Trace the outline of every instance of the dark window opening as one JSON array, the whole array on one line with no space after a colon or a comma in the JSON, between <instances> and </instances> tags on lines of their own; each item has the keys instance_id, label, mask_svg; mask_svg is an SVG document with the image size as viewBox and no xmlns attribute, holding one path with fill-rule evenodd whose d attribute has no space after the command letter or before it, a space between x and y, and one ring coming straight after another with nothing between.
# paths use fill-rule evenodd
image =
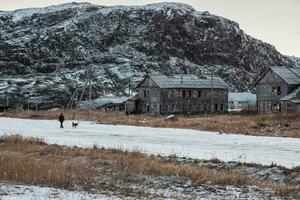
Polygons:
<instances>
[{"instance_id":1,"label":"dark window opening","mask_svg":"<svg viewBox=\"0 0 300 200\"><path fill-rule=\"evenodd\" d=\"M201 91L198 91L198 97L201 97Z\"/></svg>"},{"instance_id":2,"label":"dark window opening","mask_svg":"<svg viewBox=\"0 0 300 200\"><path fill-rule=\"evenodd\" d=\"M215 104L215 111L218 111L218 104Z\"/></svg>"},{"instance_id":3,"label":"dark window opening","mask_svg":"<svg viewBox=\"0 0 300 200\"><path fill-rule=\"evenodd\" d=\"M172 107L172 108L173 113L176 109L176 105L173 104Z\"/></svg>"},{"instance_id":4,"label":"dark window opening","mask_svg":"<svg viewBox=\"0 0 300 200\"><path fill-rule=\"evenodd\" d=\"M279 86L277 86L277 95L281 95L281 87Z\"/></svg>"},{"instance_id":5,"label":"dark window opening","mask_svg":"<svg viewBox=\"0 0 300 200\"><path fill-rule=\"evenodd\" d=\"M185 91L184 89L182 92L182 97L185 97L186 96Z\"/></svg>"},{"instance_id":6,"label":"dark window opening","mask_svg":"<svg viewBox=\"0 0 300 200\"><path fill-rule=\"evenodd\" d=\"M147 98L147 93L148 92L144 91L144 98Z\"/></svg>"},{"instance_id":7,"label":"dark window opening","mask_svg":"<svg viewBox=\"0 0 300 200\"><path fill-rule=\"evenodd\" d=\"M281 109L281 103L273 103L272 110L275 111L279 111L280 113Z\"/></svg>"},{"instance_id":8,"label":"dark window opening","mask_svg":"<svg viewBox=\"0 0 300 200\"><path fill-rule=\"evenodd\" d=\"M189 90L189 97L192 97L192 92L193 91Z\"/></svg>"},{"instance_id":9,"label":"dark window opening","mask_svg":"<svg viewBox=\"0 0 300 200\"><path fill-rule=\"evenodd\" d=\"M175 91L173 89L171 92L171 97L175 97Z\"/></svg>"}]
</instances>

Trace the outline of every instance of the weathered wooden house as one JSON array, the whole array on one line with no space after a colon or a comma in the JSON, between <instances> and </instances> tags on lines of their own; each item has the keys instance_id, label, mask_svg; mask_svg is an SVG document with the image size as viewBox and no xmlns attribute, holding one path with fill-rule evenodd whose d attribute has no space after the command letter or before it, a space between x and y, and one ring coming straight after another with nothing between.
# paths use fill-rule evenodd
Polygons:
<instances>
[{"instance_id":1,"label":"weathered wooden house","mask_svg":"<svg viewBox=\"0 0 300 200\"><path fill-rule=\"evenodd\" d=\"M270 67L258 80L255 84L256 88L257 100L257 108L259 112L300 112L300 68L276 67Z\"/></svg>"},{"instance_id":2,"label":"weathered wooden house","mask_svg":"<svg viewBox=\"0 0 300 200\"><path fill-rule=\"evenodd\" d=\"M149 113L155 115L178 114L190 114L213 113L223 113L227 112L228 106L228 92L229 86L220 78L216 76L211 76L199 75L199 76L188 74L168 76L160 74L147 76L137 87L138 93L138 100L136 100L136 106L137 112Z\"/></svg>"}]
</instances>

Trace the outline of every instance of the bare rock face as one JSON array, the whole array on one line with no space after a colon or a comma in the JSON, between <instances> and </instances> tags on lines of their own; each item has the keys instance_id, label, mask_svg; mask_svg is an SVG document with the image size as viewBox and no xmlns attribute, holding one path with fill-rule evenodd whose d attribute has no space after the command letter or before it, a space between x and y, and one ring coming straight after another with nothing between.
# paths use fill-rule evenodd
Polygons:
<instances>
[{"instance_id":1,"label":"bare rock face","mask_svg":"<svg viewBox=\"0 0 300 200\"><path fill-rule=\"evenodd\" d=\"M214 72L226 80L233 89L242 90L253 90L251 85L261 72L271 65L296 65L291 59L282 55L272 46L249 36L240 29L238 24L227 19L204 12L195 11L192 7L184 4L167 3L155 4L137 7L128 7L122 6L106 7L84 3L70 3L46 8L18 10L10 12L0 12L0 105L5 104L7 98L10 99L10 103L27 105L31 107L37 104L42 108L48 108L66 105L74 92L75 88L79 88L79 94L86 83L86 71L90 72L92 79L93 99L107 93L124 94L130 82L133 83L142 79L145 72L180 73L186 72L193 73L198 69L209 72Z\"/></svg>"}]
</instances>

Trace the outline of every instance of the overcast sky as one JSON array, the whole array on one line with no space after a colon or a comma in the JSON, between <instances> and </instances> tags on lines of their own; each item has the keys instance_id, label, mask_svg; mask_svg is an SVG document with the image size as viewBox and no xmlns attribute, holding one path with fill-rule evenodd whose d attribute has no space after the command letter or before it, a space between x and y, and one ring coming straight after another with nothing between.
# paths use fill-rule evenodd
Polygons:
<instances>
[{"instance_id":1,"label":"overcast sky","mask_svg":"<svg viewBox=\"0 0 300 200\"><path fill-rule=\"evenodd\" d=\"M257 38L274 45L282 53L288 55L295 55L300 57L300 0L173 0L173 2L177 2L186 3L193 6L197 10L202 11L206 10L210 12L233 20L239 23L241 28L247 33ZM38 7L69 2L89 2L102 5L139 5L160 2L165 2L158 0L76 0L14 0L0 0L0 10L13 10L21 8Z\"/></svg>"}]
</instances>

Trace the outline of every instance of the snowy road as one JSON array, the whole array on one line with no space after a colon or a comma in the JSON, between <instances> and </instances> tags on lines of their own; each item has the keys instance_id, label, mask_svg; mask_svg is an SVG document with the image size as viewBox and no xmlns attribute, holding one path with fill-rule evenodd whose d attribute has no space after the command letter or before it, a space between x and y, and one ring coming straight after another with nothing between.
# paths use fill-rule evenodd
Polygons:
<instances>
[{"instance_id":1,"label":"snowy road","mask_svg":"<svg viewBox=\"0 0 300 200\"><path fill-rule=\"evenodd\" d=\"M188 157L202 159L218 158L224 161L232 161L251 162L265 164L269 164L274 163L288 167L300 166L300 138L260 137L229 134L221 134L199 131L183 129L155 128L140 127L117 125L107 125L95 124L91 122L80 122L78 129L72 129L70 121L65 122L65 129L59 129L59 125L57 121L53 120L34 120L6 118L0 118L0 134L8 134L17 133L26 136L31 136L44 138L46 142L72 146L89 147L95 144L100 146L132 150L139 150L148 153L167 155L175 154L182 157Z\"/></svg>"}]
</instances>

